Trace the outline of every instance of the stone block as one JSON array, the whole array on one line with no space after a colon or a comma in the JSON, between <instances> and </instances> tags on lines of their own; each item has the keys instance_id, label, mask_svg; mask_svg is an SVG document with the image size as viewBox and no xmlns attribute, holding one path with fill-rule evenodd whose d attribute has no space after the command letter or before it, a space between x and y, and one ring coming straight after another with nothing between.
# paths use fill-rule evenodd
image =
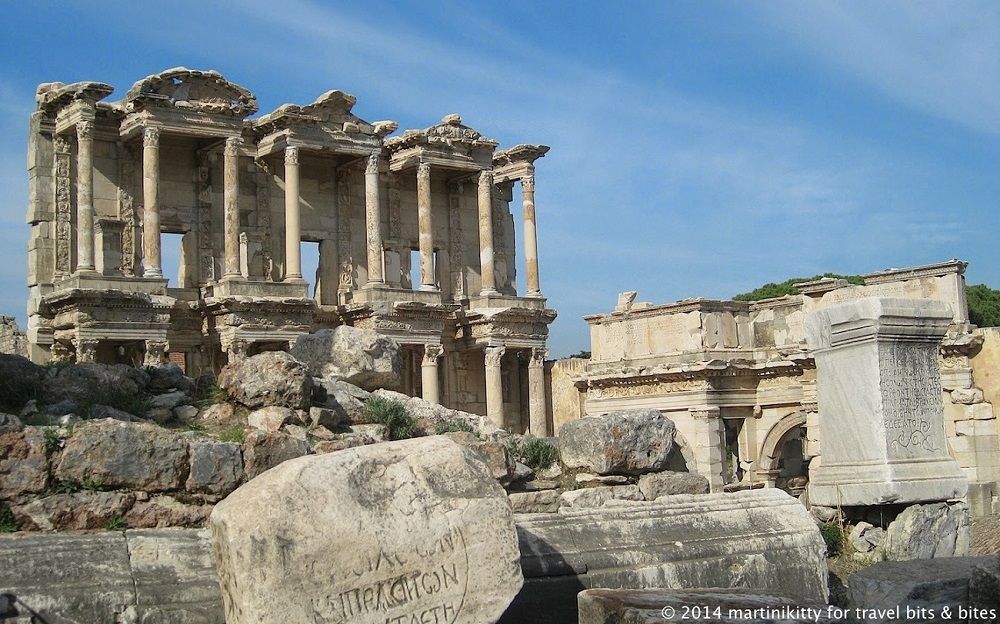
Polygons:
<instances>
[{"instance_id":1,"label":"stone block","mask_svg":"<svg viewBox=\"0 0 1000 624\"><path fill-rule=\"evenodd\" d=\"M237 487L243 476L243 462L240 445L207 439L198 439L189 443L189 458L190 470L185 486L188 492L226 495Z\"/></svg>"},{"instance_id":2,"label":"stone block","mask_svg":"<svg viewBox=\"0 0 1000 624\"><path fill-rule=\"evenodd\" d=\"M557 490L540 490L542 491L516 492L508 494L509 499L514 513L553 513L559 510L561 502L560 492Z\"/></svg>"},{"instance_id":3,"label":"stone block","mask_svg":"<svg viewBox=\"0 0 1000 624\"><path fill-rule=\"evenodd\" d=\"M305 441L297 439L280 431L271 433L257 430L253 430L247 434L243 446L243 453L244 473L247 480L252 479L266 471L286 461L306 455L309 451L309 446Z\"/></svg>"},{"instance_id":4,"label":"stone block","mask_svg":"<svg viewBox=\"0 0 1000 624\"><path fill-rule=\"evenodd\" d=\"M883 555L886 560L895 561L949 557L960 557L969 555L970 534L969 523L969 507L964 503L936 503L923 505L913 505L902 511L886 530L883 551Z\"/></svg>"},{"instance_id":5,"label":"stone block","mask_svg":"<svg viewBox=\"0 0 1000 624\"><path fill-rule=\"evenodd\" d=\"M641 476L638 482L638 486L646 500L655 500L662 496L682 494L707 494L709 490L709 481L704 477L695 473L669 472L654 473Z\"/></svg>"},{"instance_id":6,"label":"stone block","mask_svg":"<svg viewBox=\"0 0 1000 624\"><path fill-rule=\"evenodd\" d=\"M641 501L645 500L638 486L634 485L623 485L619 486L606 486L583 488L564 492L561 496L561 510L601 507L613 500L620 500Z\"/></svg>"},{"instance_id":7,"label":"stone block","mask_svg":"<svg viewBox=\"0 0 1000 624\"><path fill-rule=\"evenodd\" d=\"M559 446L562 463L570 468L580 468L600 474L640 474L662 470L666 465L673 447L674 423L657 410L634 410L630 411L613 412L604 416L590 416L565 424L560 431Z\"/></svg>"},{"instance_id":8,"label":"stone block","mask_svg":"<svg viewBox=\"0 0 1000 624\"><path fill-rule=\"evenodd\" d=\"M910 503L963 498L967 488L967 479L948 452L938 357L939 345L953 317L951 309L941 301L869 297L815 311L806 318L808 344L814 352L818 372L817 387L823 455L810 465L810 502L826 506L845 506Z\"/></svg>"},{"instance_id":9,"label":"stone block","mask_svg":"<svg viewBox=\"0 0 1000 624\"><path fill-rule=\"evenodd\" d=\"M729 589L703 589L681 590L659 589L638 590L622 589L587 589L578 594L579 624L654 624L690 622L703 622L707 624L833 624L840 621L834 617L837 613L821 603L806 604L783 597L766 595L752 589L733 588Z\"/></svg>"},{"instance_id":10,"label":"stone block","mask_svg":"<svg viewBox=\"0 0 1000 624\"><path fill-rule=\"evenodd\" d=\"M970 418L978 420L990 420L996 418L992 404L988 403L977 403L979 404L970 405L967 409Z\"/></svg>"},{"instance_id":11,"label":"stone block","mask_svg":"<svg viewBox=\"0 0 1000 624\"><path fill-rule=\"evenodd\" d=\"M188 451L186 442L174 432L147 423L130 423L109 419L84 421L74 429L73 435L66 440L63 452L54 474L62 481L72 480L79 482L95 481L106 487L151 491L162 491L180 489L187 470Z\"/></svg>"},{"instance_id":12,"label":"stone block","mask_svg":"<svg viewBox=\"0 0 1000 624\"><path fill-rule=\"evenodd\" d=\"M958 557L924 560L879 562L850 576L849 585L852 604L855 608L863 610L869 616L861 619L866 624L905 624L919 620L909 615L913 610L930 609L939 615L946 606L955 615L961 607L968 609L970 605L970 581L977 566L984 565L996 570L998 558L994 557Z\"/></svg>"},{"instance_id":13,"label":"stone block","mask_svg":"<svg viewBox=\"0 0 1000 624\"><path fill-rule=\"evenodd\" d=\"M25 622L33 621L30 616L37 616L40 620L54 624L85 623L111 623L134 602L134 585L130 571L126 538L120 531L90 534L28 535L0 536L0 593L12 596L17 615L23 617Z\"/></svg>"},{"instance_id":14,"label":"stone block","mask_svg":"<svg viewBox=\"0 0 1000 624\"><path fill-rule=\"evenodd\" d=\"M295 411L287 407L273 406L269 406L251 412L248 416L247 422L249 426L259 430L271 433L277 432L287 423L295 421L298 419Z\"/></svg>"},{"instance_id":15,"label":"stone block","mask_svg":"<svg viewBox=\"0 0 1000 624\"><path fill-rule=\"evenodd\" d=\"M123 518L135 501L134 494L118 492L95 492L86 491L68 494L58 494L32 500L22 505L11 505L11 511L20 529L45 531L62 530L79 530L106 529L113 520Z\"/></svg>"},{"instance_id":16,"label":"stone block","mask_svg":"<svg viewBox=\"0 0 1000 624\"><path fill-rule=\"evenodd\" d=\"M525 585L500 622L507 624L576 624L576 605L576 595L584 589L610 587L691 589L709 587L754 587L761 593L781 595L800 601L824 603L827 598L826 546L813 519L798 501L778 489L765 489L726 494L678 495L655 502L548 514L518 515L517 520Z\"/></svg>"},{"instance_id":17,"label":"stone block","mask_svg":"<svg viewBox=\"0 0 1000 624\"><path fill-rule=\"evenodd\" d=\"M968 405L983 403L984 399L984 394L982 389L978 388L958 388L951 391L950 396L952 403Z\"/></svg>"},{"instance_id":18,"label":"stone block","mask_svg":"<svg viewBox=\"0 0 1000 624\"><path fill-rule=\"evenodd\" d=\"M270 406L280 406L296 409L307 409L311 402L313 380L306 365L300 362L287 353L278 351L261 353L229 364L220 373L218 381L220 388L224 389L233 400L249 408L254 409Z\"/></svg>"},{"instance_id":19,"label":"stone block","mask_svg":"<svg viewBox=\"0 0 1000 624\"><path fill-rule=\"evenodd\" d=\"M523 583L513 519L506 495L478 456L443 436L431 436L298 459L282 465L243 486L216 506L210 521L228 624L334 621L356 624L417 621L477 624L496 621Z\"/></svg>"},{"instance_id":20,"label":"stone block","mask_svg":"<svg viewBox=\"0 0 1000 624\"><path fill-rule=\"evenodd\" d=\"M346 326L341 326L333 329L327 329L298 337L290 351L291 355L306 364L314 376L341 380L370 391L380 388L395 390L401 385L402 359L399 344L393 339L373 331Z\"/></svg>"},{"instance_id":21,"label":"stone block","mask_svg":"<svg viewBox=\"0 0 1000 624\"><path fill-rule=\"evenodd\" d=\"M207 519L212 510L212 504L190 504L182 502L171 496L161 495L145 500L136 502L123 517L128 527L149 529L154 528L202 526Z\"/></svg>"},{"instance_id":22,"label":"stone block","mask_svg":"<svg viewBox=\"0 0 1000 624\"><path fill-rule=\"evenodd\" d=\"M11 430L0 434L0 499L11 499L23 494L43 492L47 488L49 481L49 468L47 454L46 438L42 430L36 427L27 427L20 430Z\"/></svg>"}]
</instances>

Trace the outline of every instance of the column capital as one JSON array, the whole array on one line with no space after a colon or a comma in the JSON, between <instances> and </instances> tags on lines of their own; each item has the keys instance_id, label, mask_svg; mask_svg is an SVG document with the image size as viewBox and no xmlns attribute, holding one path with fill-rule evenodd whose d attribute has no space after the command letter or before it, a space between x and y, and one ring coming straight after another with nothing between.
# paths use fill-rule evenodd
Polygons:
<instances>
[{"instance_id":1,"label":"column capital","mask_svg":"<svg viewBox=\"0 0 1000 624\"><path fill-rule=\"evenodd\" d=\"M367 174L378 174L381 157L381 150L378 149L371 152L368 157L365 172Z\"/></svg>"},{"instance_id":2,"label":"column capital","mask_svg":"<svg viewBox=\"0 0 1000 624\"><path fill-rule=\"evenodd\" d=\"M529 174L521 178L522 192L533 193L535 189L535 178L533 174Z\"/></svg>"},{"instance_id":3,"label":"column capital","mask_svg":"<svg viewBox=\"0 0 1000 624\"><path fill-rule=\"evenodd\" d=\"M57 135L53 141L53 149L56 154L69 154L71 150L71 146L69 141L65 136Z\"/></svg>"},{"instance_id":4,"label":"column capital","mask_svg":"<svg viewBox=\"0 0 1000 624\"><path fill-rule=\"evenodd\" d=\"M429 164L424 162L420 162L417 167L417 176L421 177L430 178L431 168Z\"/></svg>"},{"instance_id":5,"label":"column capital","mask_svg":"<svg viewBox=\"0 0 1000 624\"><path fill-rule=\"evenodd\" d=\"M77 122L76 127L77 136L79 140L89 140L93 138L94 122L87 120Z\"/></svg>"},{"instance_id":6,"label":"column capital","mask_svg":"<svg viewBox=\"0 0 1000 624\"><path fill-rule=\"evenodd\" d=\"M532 347L530 353L529 366L544 366L544 362L548 352L547 348L543 347Z\"/></svg>"},{"instance_id":7,"label":"column capital","mask_svg":"<svg viewBox=\"0 0 1000 624\"><path fill-rule=\"evenodd\" d=\"M478 180L480 185L491 185L493 181L493 169L484 169L480 171Z\"/></svg>"},{"instance_id":8,"label":"column capital","mask_svg":"<svg viewBox=\"0 0 1000 624\"><path fill-rule=\"evenodd\" d=\"M285 157L284 161L286 165L299 165L299 148L296 146L287 146L285 149Z\"/></svg>"},{"instance_id":9,"label":"column capital","mask_svg":"<svg viewBox=\"0 0 1000 624\"><path fill-rule=\"evenodd\" d=\"M224 155L230 157L239 156L243 143L243 139L240 137L228 137L225 142Z\"/></svg>"},{"instance_id":10,"label":"column capital","mask_svg":"<svg viewBox=\"0 0 1000 624\"><path fill-rule=\"evenodd\" d=\"M424 346L423 365L437 365L437 361L443 354L443 346L440 344L432 343Z\"/></svg>"},{"instance_id":11,"label":"column capital","mask_svg":"<svg viewBox=\"0 0 1000 624\"><path fill-rule=\"evenodd\" d=\"M157 127L145 127L143 134L143 148L158 148L160 136L160 129Z\"/></svg>"},{"instance_id":12,"label":"column capital","mask_svg":"<svg viewBox=\"0 0 1000 624\"><path fill-rule=\"evenodd\" d=\"M491 346L484 349L485 363L487 367L501 367L501 359L506 351L506 346Z\"/></svg>"}]
</instances>

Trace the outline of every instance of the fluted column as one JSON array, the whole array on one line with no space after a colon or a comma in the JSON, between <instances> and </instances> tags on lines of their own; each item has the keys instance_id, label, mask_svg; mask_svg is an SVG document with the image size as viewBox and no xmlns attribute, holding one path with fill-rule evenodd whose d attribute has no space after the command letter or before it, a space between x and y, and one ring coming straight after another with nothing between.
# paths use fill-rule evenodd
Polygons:
<instances>
[{"instance_id":1,"label":"fluted column","mask_svg":"<svg viewBox=\"0 0 1000 624\"><path fill-rule=\"evenodd\" d=\"M143 255L144 277L153 278L162 278L160 232L160 220L158 200L159 166L159 144L160 132L159 128L145 128L143 139Z\"/></svg>"},{"instance_id":2,"label":"fluted column","mask_svg":"<svg viewBox=\"0 0 1000 624\"><path fill-rule=\"evenodd\" d=\"M537 252L536 214L534 200L534 175L530 174L521 179L523 203L523 214L524 242L526 265L526 277L527 290L526 297L541 297Z\"/></svg>"},{"instance_id":3,"label":"fluted column","mask_svg":"<svg viewBox=\"0 0 1000 624\"><path fill-rule=\"evenodd\" d=\"M236 137L226 138L224 153L224 272L223 279L236 279L242 277L240 269L239 214L238 198L239 192L239 157L243 139Z\"/></svg>"},{"instance_id":4,"label":"fluted column","mask_svg":"<svg viewBox=\"0 0 1000 624\"><path fill-rule=\"evenodd\" d=\"M478 184L478 207L481 269L481 295L497 294L495 281L494 264L492 201L493 174L491 170L485 170L480 173Z\"/></svg>"},{"instance_id":5,"label":"fluted column","mask_svg":"<svg viewBox=\"0 0 1000 624\"><path fill-rule=\"evenodd\" d=\"M429 344L424 346L424 355L421 368L422 378L422 398L426 401L437 404L440 402L439 397L439 373L438 360L441 356L443 351L441 344Z\"/></svg>"},{"instance_id":6,"label":"fluted column","mask_svg":"<svg viewBox=\"0 0 1000 624\"><path fill-rule=\"evenodd\" d=\"M493 424L502 429L504 428L504 411L502 387L502 376L501 359L505 352L505 347L485 347L485 365L487 416Z\"/></svg>"},{"instance_id":7,"label":"fluted column","mask_svg":"<svg viewBox=\"0 0 1000 624\"><path fill-rule=\"evenodd\" d=\"M81 121L76 124L77 138L77 168L78 172L77 189L77 272L95 273L94 236L93 173L93 137L94 123L90 121Z\"/></svg>"},{"instance_id":8,"label":"fluted column","mask_svg":"<svg viewBox=\"0 0 1000 624\"><path fill-rule=\"evenodd\" d=\"M368 284L384 284L383 247L381 228L380 196L379 181L379 169L380 151L376 150L370 154L365 173L366 220L368 273Z\"/></svg>"},{"instance_id":9,"label":"fluted column","mask_svg":"<svg viewBox=\"0 0 1000 624\"><path fill-rule=\"evenodd\" d=\"M286 236L285 247L285 282L303 282L301 271L301 236L300 213L299 172L299 147L290 146L285 148L285 232Z\"/></svg>"},{"instance_id":10,"label":"fluted column","mask_svg":"<svg viewBox=\"0 0 1000 624\"><path fill-rule=\"evenodd\" d=\"M547 424L544 365L546 351L545 347L536 347L531 349L531 355L528 366L529 421L529 432L536 437L546 437L551 435Z\"/></svg>"},{"instance_id":11,"label":"fluted column","mask_svg":"<svg viewBox=\"0 0 1000 624\"><path fill-rule=\"evenodd\" d=\"M438 290L434 272L433 232L431 198L430 165L421 162L417 169L417 189L420 273L421 283L419 289L425 291L431 291Z\"/></svg>"}]
</instances>

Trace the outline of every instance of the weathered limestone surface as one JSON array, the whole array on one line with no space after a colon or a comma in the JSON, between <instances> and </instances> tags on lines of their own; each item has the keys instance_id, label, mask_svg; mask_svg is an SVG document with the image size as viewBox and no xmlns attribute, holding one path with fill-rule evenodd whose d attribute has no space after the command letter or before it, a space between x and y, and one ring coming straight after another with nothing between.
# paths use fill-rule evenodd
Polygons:
<instances>
[{"instance_id":1,"label":"weathered limestone surface","mask_svg":"<svg viewBox=\"0 0 1000 624\"><path fill-rule=\"evenodd\" d=\"M191 492L224 495L235 489L243 476L243 462L240 445L208 439L192 441L189 445L189 458L190 468L186 484L187 490Z\"/></svg>"},{"instance_id":2,"label":"weathered limestone surface","mask_svg":"<svg viewBox=\"0 0 1000 624\"><path fill-rule=\"evenodd\" d=\"M971 607L994 610L992 617L973 621L995 621L1000 615L996 595L986 597L979 589L987 577L1000 573L1000 556L985 557L961 557L893 562L881 562L860 571L851 576L849 582L852 606L871 614L862 620L866 624L905 624L919 620L907 616L907 609L933 609L939 617L932 621L947 621L939 616L946 606L956 617L960 606L967 609ZM977 591L970 593L970 582L976 576ZM875 610L887 612L876 616Z\"/></svg>"},{"instance_id":3,"label":"weathered limestone surface","mask_svg":"<svg viewBox=\"0 0 1000 624\"><path fill-rule=\"evenodd\" d=\"M583 418L565 425L560 431L559 444L562 462L569 467L586 469L601 474L639 474L661 470L665 467L673 445L674 423L656 410L633 410Z\"/></svg>"},{"instance_id":4,"label":"weathered limestone surface","mask_svg":"<svg viewBox=\"0 0 1000 624\"><path fill-rule=\"evenodd\" d=\"M177 489L183 486L188 453L187 444L171 431L146 423L126 423L111 419L85 421L77 426L67 442L54 475L61 480L71 480L81 483L93 481L107 487L155 491Z\"/></svg>"},{"instance_id":5,"label":"weathered limestone surface","mask_svg":"<svg viewBox=\"0 0 1000 624\"><path fill-rule=\"evenodd\" d=\"M304 622L314 620L363 623L374 622L434 621L479 624L496 621L522 584L513 516L505 494L479 458L444 436L432 436L298 459L286 463L247 483L215 507L210 523L223 590L228 624Z\"/></svg>"},{"instance_id":6,"label":"weathered limestone surface","mask_svg":"<svg viewBox=\"0 0 1000 624\"><path fill-rule=\"evenodd\" d=\"M395 340L372 331L346 326L341 326L331 330L327 329L299 337L290 351L291 355L307 365L314 376L341 380L370 391L378 388L397 389L401 382L402 362L399 345Z\"/></svg>"},{"instance_id":7,"label":"weathered limestone surface","mask_svg":"<svg viewBox=\"0 0 1000 624\"><path fill-rule=\"evenodd\" d=\"M459 420L463 420L470 424L478 436L484 437L500 431L489 418L475 414L450 409L440 405L429 402L417 397L409 397L403 394L389 390L381 389L371 393L375 396L398 401L403 403L409 413L419 421L423 421L429 426L431 431L437 423Z\"/></svg>"},{"instance_id":8,"label":"weathered limestone surface","mask_svg":"<svg viewBox=\"0 0 1000 624\"><path fill-rule=\"evenodd\" d=\"M825 603L827 596L826 547L813 520L797 500L779 490L769 489L726 494L673 496L651 503L633 503L628 506L517 516L525 585L501 621L512 624L530 621L535 624L576 623L575 609L566 610L564 605L574 605L577 593L586 588L615 587L684 589L710 587L752 587L762 593L784 596L800 601Z\"/></svg>"},{"instance_id":9,"label":"weathered limestone surface","mask_svg":"<svg viewBox=\"0 0 1000 624\"><path fill-rule=\"evenodd\" d=\"M26 530L37 530L41 531L103 529L115 518L122 518L136 499L132 493L112 492L84 492L54 495L32 500L22 505L10 505L11 511L18 526Z\"/></svg>"},{"instance_id":10,"label":"weathered limestone surface","mask_svg":"<svg viewBox=\"0 0 1000 624\"><path fill-rule=\"evenodd\" d=\"M306 365L284 352L265 352L227 365L220 374L218 383L234 400L252 409L270 406L281 406L297 409L308 408L311 399L313 382Z\"/></svg>"},{"instance_id":11,"label":"weathered limestone surface","mask_svg":"<svg viewBox=\"0 0 1000 624\"><path fill-rule=\"evenodd\" d=\"M254 430L247 434L242 447L243 451L244 472L247 479L252 479L266 471L286 461L300 457L308 453L309 448L306 442L281 431L269 432Z\"/></svg>"},{"instance_id":12,"label":"weathered limestone surface","mask_svg":"<svg viewBox=\"0 0 1000 624\"><path fill-rule=\"evenodd\" d=\"M618 589L587 589L578 594L579 624L661 624L665 622L701 622L705 624L829 624L841 621L832 618L826 604L810 604L778 596L764 595L753 589L732 588L728 589L704 589L682 590L656 589L640 590ZM770 613L793 614L794 617L767 617Z\"/></svg>"},{"instance_id":13,"label":"weathered limestone surface","mask_svg":"<svg viewBox=\"0 0 1000 624\"><path fill-rule=\"evenodd\" d=\"M935 503L937 504L914 505L907 508L889 525L886 531L883 551L885 559L898 561L947 557L961 557L969 555L970 542L969 509L965 503Z\"/></svg>"},{"instance_id":14,"label":"weathered limestone surface","mask_svg":"<svg viewBox=\"0 0 1000 624\"><path fill-rule=\"evenodd\" d=\"M645 499L652 501L662 496L682 494L705 494L709 492L709 484L706 478L698 474L666 471L665 472L642 475L639 479L638 486Z\"/></svg>"},{"instance_id":15,"label":"weathered limestone surface","mask_svg":"<svg viewBox=\"0 0 1000 624\"><path fill-rule=\"evenodd\" d=\"M0 499L12 498L25 493L37 493L45 490L49 481L45 435L37 427L28 427L18 431L11 430L0 434Z\"/></svg>"},{"instance_id":16,"label":"weathered limestone surface","mask_svg":"<svg viewBox=\"0 0 1000 624\"><path fill-rule=\"evenodd\" d=\"M152 624L222 624L224 620L217 576L211 560L207 530L162 529L80 534L0 536L0 559L6 564L0 567L0 592L12 597L14 615L27 623L33 614L50 624L133 622Z\"/></svg>"},{"instance_id":17,"label":"weathered limestone surface","mask_svg":"<svg viewBox=\"0 0 1000 624\"><path fill-rule=\"evenodd\" d=\"M339 419L343 419L355 423L362 422L365 413L364 402L370 396L369 392L349 383L335 379L323 378L314 378L315 383L313 394L313 403L331 411Z\"/></svg>"},{"instance_id":18,"label":"weathered limestone surface","mask_svg":"<svg viewBox=\"0 0 1000 624\"><path fill-rule=\"evenodd\" d=\"M564 492L561 496L561 510L565 511L586 508L602 507L611 501L644 501L643 496L637 485L621 485L619 486L583 488Z\"/></svg>"},{"instance_id":19,"label":"weathered limestone surface","mask_svg":"<svg viewBox=\"0 0 1000 624\"><path fill-rule=\"evenodd\" d=\"M149 381L149 375L140 369L125 365L110 365L91 363L83 363L61 369L55 377L46 379L42 395L45 402L50 403L66 400L78 403L91 402L99 402L110 395L133 396L144 390Z\"/></svg>"},{"instance_id":20,"label":"weathered limestone surface","mask_svg":"<svg viewBox=\"0 0 1000 624\"><path fill-rule=\"evenodd\" d=\"M810 502L825 506L864 505L948 500L965 496L968 482L955 460L950 457L945 432L938 352L939 345L953 317L947 304L930 300L882 298L866 298L816 311L806 318L808 342L815 352L822 447L822 456L810 466Z\"/></svg>"}]
</instances>

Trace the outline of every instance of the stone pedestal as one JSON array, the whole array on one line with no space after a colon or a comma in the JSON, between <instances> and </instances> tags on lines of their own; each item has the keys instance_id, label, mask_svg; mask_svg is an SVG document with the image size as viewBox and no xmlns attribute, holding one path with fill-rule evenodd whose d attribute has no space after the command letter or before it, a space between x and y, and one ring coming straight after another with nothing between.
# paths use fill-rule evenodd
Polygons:
<instances>
[{"instance_id":1,"label":"stone pedestal","mask_svg":"<svg viewBox=\"0 0 1000 624\"><path fill-rule=\"evenodd\" d=\"M937 350L953 316L948 305L932 300L867 298L811 313L806 320L808 345L814 350L818 374L817 386L822 445L821 454L810 466L810 503L825 506L849 506L937 501L964 497L968 483L957 463L949 456L944 426L942 394Z\"/></svg>"}]
</instances>

